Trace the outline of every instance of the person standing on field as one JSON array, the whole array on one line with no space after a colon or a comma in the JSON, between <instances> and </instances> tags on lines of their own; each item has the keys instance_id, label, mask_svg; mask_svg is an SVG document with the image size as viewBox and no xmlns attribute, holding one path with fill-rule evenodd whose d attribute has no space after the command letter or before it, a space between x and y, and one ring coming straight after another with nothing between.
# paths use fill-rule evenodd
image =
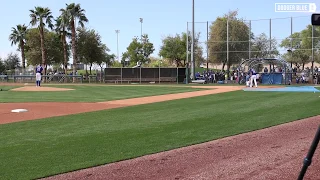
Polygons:
<instances>
[{"instance_id":1,"label":"person standing on field","mask_svg":"<svg viewBox=\"0 0 320 180\"><path fill-rule=\"evenodd\" d=\"M40 87L42 75L43 67L39 64L36 68L36 86L39 87Z\"/></svg>"},{"instance_id":2,"label":"person standing on field","mask_svg":"<svg viewBox=\"0 0 320 180\"><path fill-rule=\"evenodd\" d=\"M249 87L250 85L251 80L249 79L251 79L250 76L250 72L247 72L249 73L245 76L246 82L246 87Z\"/></svg>"},{"instance_id":3,"label":"person standing on field","mask_svg":"<svg viewBox=\"0 0 320 180\"><path fill-rule=\"evenodd\" d=\"M257 87L257 73L256 72L252 67L250 71L251 76L250 83L250 87L254 86L253 85L253 80L255 84L256 89Z\"/></svg>"}]
</instances>

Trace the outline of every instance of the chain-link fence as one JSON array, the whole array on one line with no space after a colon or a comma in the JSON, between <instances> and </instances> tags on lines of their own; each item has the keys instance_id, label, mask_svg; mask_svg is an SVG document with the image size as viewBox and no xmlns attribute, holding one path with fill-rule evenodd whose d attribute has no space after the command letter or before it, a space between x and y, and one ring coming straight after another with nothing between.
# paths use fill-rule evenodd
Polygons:
<instances>
[{"instance_id":1,"label":"chain-link fence","mask_svg":"<svg viewBox=\"0 0 320 180\"><path fill-rule=\"evenodd\" d=\"M234 16L226 16L223 18L219 18L215 21L199 22L195 22L195 34L201 33L198 43L202 48L206 63L208 62L208 67L214 69L220 69L224 73L229 74L229 81L233 70L232 67L238 67L241 62L245 59L258 58L275 58L282 59L288 62L293 70L290 75L290 79L293 83L296 79L311 79L307 82L313 82L312 78L317 77L319 73L320 59L320 27L312 26L310 16L305 16L251 20L235 18ZM264 76L269 79L264 82L278 82L281 76L274 75ZM275 73L272 69L284 67L270 67L268 63L264 66L268 69L269 73ZM187 22L187 32L191 32L192 22ZM187 44L188 50L186 52L191 53L190 39ZM302 76L295 75L306 71L309 71ZM198 59L195 57L194 64L197 64ZM230 68L230 71L224 71ZM256 70L260 73L264 72ZM307 78L305 74L309 75ZM276 81L272 80L277 79Z\"/></svg>"},{"instance_id":2,"label":"chain-link fence","mask_svg":"<svg viewBox=\"0 0 320 180\"><path fill-rule=\"evenodd\" d=\"M81 75L62 75L59 74L55 75L43 75L42 77L42 81L45 83L83 83L84 81L84 77ZM15 83L34 83L36 80L36 76L34 75L17 75L11 74L13 75L0 75L0 82Z\"/></svg>"},{"instance_id":3,"label":"chain-link fence","mask_svg":"<svg viewBox=\"0 0 320 180\"><path fill-rule=\"evenodd\" d=\"M195 22L195 32L201 34L199 41L199 44L203 47L205 59L212 63L219 64L221 69L224 64L226 70L227 64L236 65L240 63L241 59L256 58L266 58L270 57L275 58L282 58L286 60L294 66L302 70L306 67L317 66L319 67L320 59L320 28L311 25L311 21L310 16L301 16L297 17L276 18L251 20L240 19L241 24L233 18L227 19L218 23L213 21L201 22ZM187 31L191 31L192 22L188 22ZM189 53L191 53L191 49L189 49Z\"/></svg>"}]
</instances>

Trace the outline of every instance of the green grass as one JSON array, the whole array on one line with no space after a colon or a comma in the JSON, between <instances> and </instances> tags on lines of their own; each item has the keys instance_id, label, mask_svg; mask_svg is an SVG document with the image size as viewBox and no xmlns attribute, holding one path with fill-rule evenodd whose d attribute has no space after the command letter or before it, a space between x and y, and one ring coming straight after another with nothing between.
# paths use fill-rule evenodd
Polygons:
<instances>
[{"instance_id":1,"label":"green grass","mask_svg":"<svg viewBox=\"0 0 320 180\"><path fill-rule=\"evenodd\" d=\"M0 179L27 179L38 178L89 167L95 166L163 151L242 133L264 128L320 114L318 108L320 104L318 93L249 92L238 91L228 93L150 104L68 116L0 125L0 170L1 168Z\"/></svg>"},{"instance_id":2,"label":"green grass","mask_svg":"<svg viewBox=\"0 0 320 180\"><path fill-rule=\"evenodd\" d=\"M66 88L76 89L71 91L49 92L28 92L6 91L2 91L0 94L0 103L13 102L98 102L111 100L131 98L165 94L186 92L202 90L204 89L187 88L183 87L157 86L101 86L75 86L70 85L68 86L57 86L55 87ZM7 88L13 88L11 87L4 87Z\"/></svg>"},{"instance_id":3,"label":"green grass","mask_svg":"<svg viewBox=\"0 0 320 180\"><path fill-rule=\"evenodd\" d=\"M0 89L3 91L8 91L15 88L18 88L20 86L8 86L0 85ZM0 93L0 97L1 99L1 95ZM2 93L3 93L3 92L2 91ZM1 101L1 100L0 99L0 101Z\"/></svg>"}]
</instances>

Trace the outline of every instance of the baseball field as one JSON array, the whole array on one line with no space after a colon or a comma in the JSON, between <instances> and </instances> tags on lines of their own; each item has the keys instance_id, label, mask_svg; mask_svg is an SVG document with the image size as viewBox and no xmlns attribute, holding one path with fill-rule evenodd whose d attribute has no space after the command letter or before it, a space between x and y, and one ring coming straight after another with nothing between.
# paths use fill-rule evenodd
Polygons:
<instances>
[{"instance_id":1,"label":"baseball field","mask_svg":"<svg viewBox=\"0 0 320 180\"><path fill-rule=\"evenodd\" d=\"M320 121L320 93L306 92L245 92L242 86L238 86L134 85L123 86L99 85L47 85L40 87L23 84L0 84L0 155L0 179L103 179L224 179L297 179L303 160L308 151ZM317 149L312 164L305 175L305 179L320 179L320 148ZM28 109L26 113L11 113L12 109Z\"/></svg>"}]
</instances>

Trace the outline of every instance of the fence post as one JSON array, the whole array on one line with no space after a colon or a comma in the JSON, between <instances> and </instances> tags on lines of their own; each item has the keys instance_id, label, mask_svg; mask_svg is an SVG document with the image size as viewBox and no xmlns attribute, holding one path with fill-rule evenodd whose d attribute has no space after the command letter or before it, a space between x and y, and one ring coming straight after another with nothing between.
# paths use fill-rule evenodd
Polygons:
<instances>
[{"instance_id":1,"label":"fence post","mask_svg":"<svg viewBox=\"0 0 320 180\"><path fill-rule=\"evenodd\" d=\"M107 69L102 70L103 72L103 81L101 82L105 83L105 72L106 74L105 70Z\"/></svg>"},{"instance_id":2,"label":"fence post","mask_svg":"<svg viewBox=\"0 0 320 180\"><path fill-rule=\"evenodd\" d=\"M284 73L285 77L284 76L285 84L286 86L287 83L287 70L286 72L287 66L285 64L285 69Z\"/></svg>"},{"instance_id":3,"label":"fence post","mask_svg":"<svg viewBox=\"0 0 320 180\"><path fill-rule=\"evenodd\" d=\"M178 76L179 72L178 74L178 68L177 66L176 79L178 85L178 80L179 74Z\"/></svg>"},{"instance_id":4,"label":"fence post","mask_svg":"<svg viewBox=\"0 0 320 180\"><path fill-rule=\"evenodd\" d=\"M122 78L123 74L123 67L121 67L121 83L122 85L122 81L123 77Z\"/></svg>"},{"instance_id":5,"label":"fence post","mask_svg":"<svg viewBox=\"0 0 320 180\"><path fill-rule=\"evenodd\" d=\"M161 69L159 64L159 85L161 81L160 73ZM160 63L159 63L160 64Z\"/></svg>"},{"instance_id":6,"label":"fence post","mask_svg":"<svg viewBox=\"0 0 320 180\"><path fill-rule=\"evenodd\" d=\"M140 67L140 85L141 83L141 65Z\"/></svg>"}]
</instances>

